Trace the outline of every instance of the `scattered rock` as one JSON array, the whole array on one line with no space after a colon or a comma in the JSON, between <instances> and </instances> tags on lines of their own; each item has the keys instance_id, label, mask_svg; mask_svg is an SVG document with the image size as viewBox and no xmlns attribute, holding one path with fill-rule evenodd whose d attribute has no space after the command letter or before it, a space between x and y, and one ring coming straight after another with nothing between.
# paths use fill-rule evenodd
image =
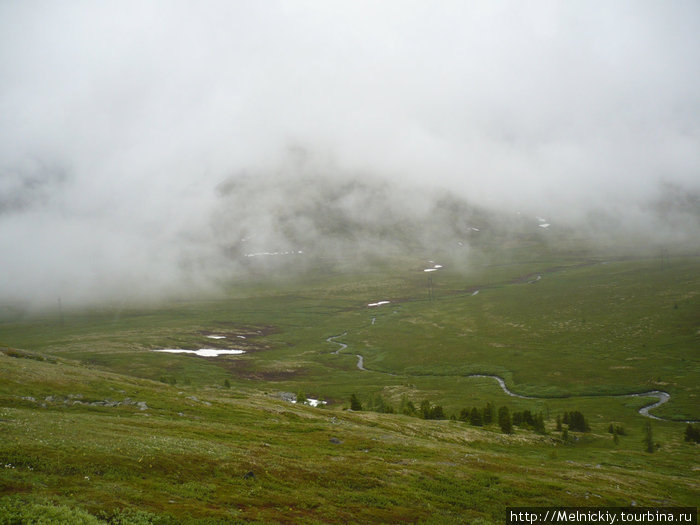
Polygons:
<instances>
[{"instance_id":1,"label":"scattered rock","mask_svg":"<svg viewBox=\"0 0 700 525\"><path fill-rule=\"evenodd\" d=\"M138 406L140 410L146 410L149 408L145 402L137 402L128 397L121 401L117 401L109 398L90 402L88 401L81 401L83 398L82 394L70 394L66 397L50 395L46 396L42 404L45 408L46 403L62 403L69 406L81 405L94 406L116 407L133 405ZM35 398L23 397L22 399L36 402Z\"/></svg>"},{"instance_id":2,"label":"scattered rock","mask_svg":"<svg viewBox=\"0 0 700 525\"><path fill-rule=\"evenodd\" d=\"M329 441L333 444L342 444L342 441L339 439L335 437L331 437Z\"/></svg>"},{"instance_id":3,"label":"scattered rock","mask_svg":"<svg viewBox=\"0 0 700 525\"><path fill-rule=\"evenodd\" d=\"M254 479L255 479L255 476L253 472L252 471L248 471L243 477L245 480Z\"/></svg>"},{"instance_id":4,"label":"scattered rock","mask_svg":"<svg viewBox=\"0 0 700 525\"><path fill-rule=\"evenodd\" d=\"M289 402L296 402L296 395L290 392L281 392L280 391L279 396L282 400Z\"/></svg>"}]
</instances>

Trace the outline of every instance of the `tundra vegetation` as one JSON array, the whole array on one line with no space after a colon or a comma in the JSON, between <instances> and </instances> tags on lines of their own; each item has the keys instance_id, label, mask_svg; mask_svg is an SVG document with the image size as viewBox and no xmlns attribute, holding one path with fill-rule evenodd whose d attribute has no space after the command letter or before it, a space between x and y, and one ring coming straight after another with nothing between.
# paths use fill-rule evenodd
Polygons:
<instances>
[{"instance_id":1,"label":"tundra vegetation","mask_svg":"<svg viewBox=\"0 0 700 525\"><path fill-rule=\"evenodd\" d=\"M131 523L503 523L506 505L605 506L692 506L698 502L698 418L700 324L700 258L687 250L665 251L664 256L577 249L563 239L559 245L539 239L549 231L495 241L481 224L481 238L470 240L470 248L397 255L338 270L329 258L307 259L298 273L286 271L295 259L272 261L261 271L230 282L218 297L203 299L188 297L155 304L105 304L91 308L72 307L64 297L61 311L24 312L19 306L3 308L0 331L0 522ZM152 351L160 349L237 348L246 353L208 357ZM651 391L667 391L671 399L649 410L653 420L638 411L658 401Z\"/></svg>"}]
</instances>

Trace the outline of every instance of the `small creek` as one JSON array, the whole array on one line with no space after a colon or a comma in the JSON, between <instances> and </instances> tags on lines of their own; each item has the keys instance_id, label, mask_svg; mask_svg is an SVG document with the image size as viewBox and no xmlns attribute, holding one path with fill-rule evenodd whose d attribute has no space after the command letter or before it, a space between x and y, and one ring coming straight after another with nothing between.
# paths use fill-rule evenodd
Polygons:
<instances>
[{"instance_id":1,"label":"small creek","mask_svg":"<svg viewBox=\"0 0 700 525\"><path fill-rule=\"evenodd\" d=\"M330 343L334 343L340 345L340 347L335 351L331 353L337 355L340 351L345 349L349 345L339 342L333 340L335 339L347 335L347 331L343 333L335 336L331 336L325 340Z\"/></svg>"},{"instance_id":2,"label":"small creek","mask_svg":"<svg viewBox=\"0 0 700 525\"><path fill-rule=\"evenodd\" d=\"M341 346L339 348L331 353L335 355L338 355L340 351L346 349L348 345L334 340L335 339L347 335L347 331L339 335L333 336L326 339L327 342L336 344ZM357 359L358 357L357 368L363 371L368 371L363 365L363 355L356 354Z\"/></svg>"}]
</instances>

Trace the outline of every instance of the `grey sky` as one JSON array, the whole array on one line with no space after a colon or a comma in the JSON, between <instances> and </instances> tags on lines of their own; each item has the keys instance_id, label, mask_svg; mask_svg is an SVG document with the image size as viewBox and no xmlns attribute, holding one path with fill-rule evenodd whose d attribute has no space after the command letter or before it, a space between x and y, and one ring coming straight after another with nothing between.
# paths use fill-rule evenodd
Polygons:
<instances>
[{"instance_id":1,"label":"grey sky","mask_svg":"<svg viewBox=\"0 0 700 525\"><path fill-rule=\"evenodd\" d=\"M304 147L327 178L347 173L409 185L435 185L487 206L533 210L580 219L594 209L632 210L633 218L664 182L700 189L699 101L700 87L700 4L696 1L491 2L319 1L126 2L0 2L0 266L0 298L60 294L62 289L124 288L122 284L149 274L144 290L182 279L181 253L213 253L216 232L211 223L220 204L216 186L237 173L275 171L284 177L289 147Z\"/></svg>"}]
</instances>

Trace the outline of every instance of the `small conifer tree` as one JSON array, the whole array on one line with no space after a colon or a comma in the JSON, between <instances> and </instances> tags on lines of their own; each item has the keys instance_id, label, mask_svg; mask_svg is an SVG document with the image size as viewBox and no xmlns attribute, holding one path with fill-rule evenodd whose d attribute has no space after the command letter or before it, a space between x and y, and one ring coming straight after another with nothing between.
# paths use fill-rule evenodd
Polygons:
<instances>
[{"instance_id":1,"label":"small conifer tree","mask_svg":"<svg viewBox=\"0 0 700 525\"><path fill-rule=\"evenodd\" d=\"M356 411L361 411L363 408L361 403L357 397L356 394L353 393L350 398L350 406L351 410Z\"/></svg>"},{"instance_id":2,"label":"small conifer tree","mask_svg":"<svg viewBox=\"0 0 700 525\"><path fill-rule=\"evenodd\" d=\"M494 409L493 405L488 401L483 410L483 415L482 420L484 425L490 425L494 420Z\"/></svg>"},{"instance_id":3,"label":"small conifer tree","mask_svg":"<svg viewBox=\"0 0 700 525\"><path fill-rule=\"evenodd\" d=\"M686 442L691 442L700 443L700 429L689 423L688 424L685 431L684 438Z\"/></svg>"},{"instance_id":4,"label":"small conifer tree","mask_svg":"<svg viewBox=\"0 0 700 525\"><path fill-rule=\"evenodd\" d=\"M513 428L510 413L507 407L504 406L499 408L498 415L498 422L502 432L507 434L511 434L513 432Z\"/></svg>"},{"instance_id":5,"label":"small conifer tree","mask_svg":"<svg viewBox=\"0 0 700 525\"><path fill-rule=\"evenodd\" d=\"M471 409L470 417L470 421L472 425L477 426L482 426L483 424L482 420L481 411L475 407Z\"/></svg>"},{"instance_id":6,"label":"small conifer tree","mask_svg":"<svg viewBox=\"0 0 700 525\"><path fill-rule=\"evenodd\" d=\"M430 400L424 400L421 402L420 409L420 413L422 418L425 419L431 419L431 405L429 401Z\"/></svg>"},{"instance_id":7,"label":"small conifer tree","mask_svg":"<svg viewBox=\"0 0 700 525\"><path fill-rule=\"evenodd\" d=\"M547 433L546 432L546 431L544 423L544 419L542 413L538 413L533 419L533 429L537 432L543 434Z\"/></svg>"}]
</instances>

